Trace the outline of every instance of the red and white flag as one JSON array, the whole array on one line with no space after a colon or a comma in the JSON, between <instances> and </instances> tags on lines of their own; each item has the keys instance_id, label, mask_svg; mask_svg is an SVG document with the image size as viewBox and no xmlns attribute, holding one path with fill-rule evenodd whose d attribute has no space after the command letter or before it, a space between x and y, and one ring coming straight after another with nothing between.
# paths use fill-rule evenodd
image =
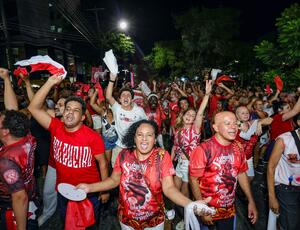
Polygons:
<instances>
[{"instance_id":1,"label":"red and white flag","mask_svg":"<svg viewBox=\"0 0 300 230\"><path fill-rule=\"evenodd\" d=\"M14 65L19 66L17 70L20 69L24 70L25 69L21 67L30 66L31 68L30 73L37 71L46 70L50 72L50 74L54 75L55 74L59 74L64 80L65 76L66 78L67 72L64 67L64 66L57 62L53 60L47 55L43 56L39 55L38 56L34 56L29 59L16 62ZM18 71L15 71L15 74L18 74Z\"/></svg>"}]
</instances>

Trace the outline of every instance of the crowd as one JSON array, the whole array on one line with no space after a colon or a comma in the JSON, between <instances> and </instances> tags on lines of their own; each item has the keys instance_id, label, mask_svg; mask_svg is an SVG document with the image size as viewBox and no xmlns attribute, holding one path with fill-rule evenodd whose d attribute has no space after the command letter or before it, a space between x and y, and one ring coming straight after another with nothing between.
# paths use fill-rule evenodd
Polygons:
<instances>
[{"instance_id":1,"label":"crowd","mask_svg":"<svg viewBox=\"0 0 300 230\"><path fill-rule=\"evenodd\" d=\"M73 185L87 193L86 205L91 208L93 215L92 221L81 228L97 229L100 218L100 208L112 198L111 190L118 187L118 216L121 229L146 229L157 230L166 228L167 211L164 202L169 199L173 207L180 210L177 206L184 207L186 215L176 211L177 217L182 220L176 225L176 229L236 229L236 213L235 200L237 189L241 189L248 202L247 218L251 224L255 224L258 218L258 212L252 193L250 184L255 176L255 169L261 161L268 162L267 178L269 205L272 214L280 214L277 222L279 229L296 229L300 224L300 143L299 139L300 111L300 89L294 92L286 92L279 86L274 94L259 87L250 87L242 88L231 79L220 74L215 80L191 81L175 81L169 84L163 81L136 82L136 86L131 82L125 82L119 87L117 75L110 73L106 85L70 83L62 79L59 74L53 74L35 93L31 86L30 77L19 72L18 76L24 82L25 90L13 87L8 69L0 68L0 76L4 82L4 109L0 118L0 138L2 146L0 152L0 187L1 229L42 229L44 224L57 210L63 223L75 222L75 211L70 207L74 204L56 190L59 183L67 183ZM43 187L37 187L36 178L43 178ZM64 229L73 229L66 224Z\"/></svg>"}]
</instances>

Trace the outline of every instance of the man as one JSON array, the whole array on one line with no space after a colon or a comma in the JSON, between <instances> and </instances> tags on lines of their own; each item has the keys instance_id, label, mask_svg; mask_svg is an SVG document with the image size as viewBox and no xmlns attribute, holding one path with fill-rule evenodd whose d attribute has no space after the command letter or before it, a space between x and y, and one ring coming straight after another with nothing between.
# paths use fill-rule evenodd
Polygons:
<instances>
[{"instance_id":1,"label":"man","mask_svg":"<svg viewBox=\"0 0 300 230\"><path fill-rule=\"evenodd\" d=\"M300 177L300 158L299 147L297 148L296 142L291 132L285 132L277 137L268 165L267 178L269 197L269 208L276 214L280 214L278 219L279 221L279 226L280 230L294 230L299 229L300 223L300 185L299 181ZM295 137L297 137L299 141L300 129L298 128L294 133ZM298 127L300 124L300 116L298 113L297 119Z\"/></svg>"},{"instance_id":2,"label":"man","mask_svg":"<svg viewBox=\"0 0 300 230\"><path fill-rule=\"evenodd\" d=\"M111 161L112 167L113 167L116 159L121 150L126 147L122 144L122 140L129 126L134 123L138 121L143 119L147 119L146 115L143 109L132 102L134 96L133 91L129 88L124 88L120 90L119 96L119 100L120 104L114 99L113 95L113 86L116 80L116 76L111 73L109 83L106 92L106 97L112 109L115 122L116 131L118 135L118 139L116 143L117 146L113 149Z\"/></svg>"},{"instance_id":3,"label":"man","mask_svg":"<svg viewBox=\"0 0 300 230\"><path fill-rule=\"evenodd\" d=\"M16 222L16 229L21 230L25 230L26 226L27 220L36 217L33 211L30 216L28 214L29 206L29 201L32 201L35 196L35 183L33 174L34 168L34 151L36 146L36 142L29 132L30 124L28 118L22 113L12 110L8 110L1 114L0 121L0 139L4 146L0 150L0 202L1 216L0 229L4 230L10 225L14 225L12 218L15 218ZM33 229L31 224L32 220L28 221L28 229ZM9 215L11 217L11 221L7 220ZM12 216L11 208L13 212Z\"/></svg>"},{"instance_id":4,"label":"man","mask_svg":"<svg viewBox=\"0 0 300 230\"><path fill-rule=\"evenodd\" d=\"M153 92L149 94L147 98L148 104L145 108L145 112L148 119L150 120L154 120L156 123L158 127L158 135L157 140L160 147L164 148L162 134L161 135L163 121L166 119L166 115L165 114L162 110L161 106L159 104L158 97L156 93Z\"/></svg>"},{"instance_id":5,"label":"man","mask_svg":"<svg viewBox=\"0 0 300 230\"><path fill-rule=\"evenodd\" d=\"M193 194L196 200L205 198L211 196L212 200L208 204L216 209L216 214L212 216L208 215L202 217L202 222L211 228L215 227L224 230L228 229L232 230L234 225L235 213L235 209L234 205L236 186L238 181L245 194L248 199L248 216L253 224L256 222L257 216L257 212L253 197L252 196L248 179L246 174L247 168L246 159L240 144L234 141L238 130L236 116L231 112L219 112L215 117L213 127L216 133L212 138L207 141L202 143L192 152L190 160L190 181Z\"/></svg>"},{"instance_id":6,"label":"man","mask_svg":"<svg viewBox=\"0 0 300 230\"><path fill-rule=\"evenodd\" d=\"M28 108L37 121L45 128L49 130L52 136L52 149L54 157L57 175L57 184L62 183L68 183L74 185L85 182L97 182L108 177L108 169L106 159L104 155L104 146L103 141L99 134L89 128L82 123L85 118L86 105L82 98L74 96L68 98L65 102L65 107L62 121L56 118L52 118L42 107L45 99L51 88L60 83L63 80L58 76L53 74L35 95ZM59 211L63 219L65 218L68 200L58 193L58 205ZM98 217L100 204L96 194L89 194L88 199L92 202L94 209L95 217ZM109 195L107 194L102 194L101 196L102 202L107 202ZM100 170L100 176L98 171L97 164Z\"/></svg>"},{"instance_id":7,"label":"man","mask_svg":"<svg viewBox=\"0 0 300 230\"><path fill-rule=\"evenodd\" d=\"M53 151L50 151L50 154L48 162L47 172L45 178L43 190L43 211L41 215L39 216L38 221L38 225L41 226L54 214L57 206L57 193L55 188L56 186L56 180L57 174L56 176L55 162L53 154ZM47 110L48 114L49 114L53 117L60 119L62 118L65 106L66 97L64 96L59 99L55 105L54 110Z\"/></svg>"}]
</instances>

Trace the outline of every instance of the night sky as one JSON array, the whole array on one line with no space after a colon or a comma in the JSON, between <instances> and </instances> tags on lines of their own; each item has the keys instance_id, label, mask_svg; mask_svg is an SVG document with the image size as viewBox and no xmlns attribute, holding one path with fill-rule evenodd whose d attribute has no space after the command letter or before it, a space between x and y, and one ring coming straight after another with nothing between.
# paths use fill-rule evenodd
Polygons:
<instances>
[{"instance_id":1,"label":"night sky","mask_svg":"<svg viewBox=\"0 0 300 230\"><path fill-rule=\"evenodd\" d=\"M91 0L84 0L82 6L86 8L101 7L106 8L101 13L101 26L107 29L114 27L114 24L117 24L118 18L125 18L130 22L130 27L128 34L133 37L141 48L146 54L150 52L154 42L162 40L169 40L180 39L180 34L174 27L174 20L172 15L179 15L193 7L204 7L208 8L229 7L238 9L241 13L240 23L241 22L239 39L243 41L252 42L256 43L263 37L271 33L276 32L275 22L277 17L279 17L282 11L293 3L299 2L295 0L227 0L220 1L214 0L205 0L201 1L189 0L179 0L175 1L169 0L154 0L150 1L134 0L107 0L103 1Z\"/></svg>"}]
</instances>

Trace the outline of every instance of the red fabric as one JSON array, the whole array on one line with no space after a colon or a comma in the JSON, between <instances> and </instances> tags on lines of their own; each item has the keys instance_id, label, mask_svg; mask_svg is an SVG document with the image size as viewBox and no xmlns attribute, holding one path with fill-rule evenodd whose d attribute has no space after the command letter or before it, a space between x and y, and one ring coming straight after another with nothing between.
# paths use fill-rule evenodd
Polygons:
<instances>
[{"instance_id":1,"label":"red fabric","mask_svg":"<svg viewBox=\"0 0 300 230\"><path fill-rule=\"evenodd\" d=\"M216 95L212 95L209 102L209 109L208 116L211 118L214 112L217 110L218 106L218 101L225 99L225 97L223 96Z\"/></svg>"},{"instance_id":2,"label":"red fabric","mask_svg":"<svg viewBox=\"0 0 300 230\"><path fill-rule=\"evenodd\" d=\"M234 209L235 193L237 182L237 177L239 173L246 172L248 168L245 155L242 148L239 148L235 142L226 146L222 145L216 140L215 136L203 143L192 152L190 160L190 166L189 168L191 176L199 178L200 184L200 190L203 197L204 198L211 196L212 198L208 205L222 209L222 211L213 216L213 220L229 218L234 215ZM225 209L231 210L228 213Z\"/></svg>"},{"instance_id":3,"label":"red fabric","mask_svg":"<svg viewBox=\"0 0 300 230\"><path fill-rule=\"evenodd\" d=\"M187 98L187 99L189 103L190 107L194 107L194 96L193 95L189 95Z\"/></svg>"},{"instance_id":4,"label":"red fabric","mask_svg":"<svg viewBox=\"0 0 300 230\"><path fill-rule=\"evenodd\" d=\"M292 131L294 129L292 119L291 119L284 121L282 120L283 114L276 114L272 117L273 119L273 120L271 124L270 135L271 140L275 140L278 136L286 132Z\"/></svg>"},{"instance_id":5,"label":"red fabric","mask_svg":"<svg viewBox=\"0 0 300 230\"><path fill-rule=\"evenodd\" d=\"M22 74L25 76L23 77L28 77L29 73L27 71L26 67L22 67L18 66L18 68L14 70L13 75L17 77L19 77L20 74ZM22 78L19 78L18 83L19 87L20 86L23 80Z\"/></svg>"},{"instance_id":6,"label":"red fabric","mask_svg":"<svg viewBox=\"0 0 300 230\"><path fill-rule=\"evenodd\" d=\"M275 75L274 81L276 85L276 88L281 92L283 88L283 82L278 74L276 77Z\"/></svg>"},{"instance_id":7,"label":"red fabric","mask_svg":"<svg viewBox=\"0 0 300 230\"><path fill-rule=\"evenodd\" d=\"M88 84L83 84L81 87L81 91L85 93L87 93L89 91L90 87L90 85Z\"/></svg>"},{"instance_id":8,"label":"red fabric","mask_svg":"<svg viewBox=\"0 0 300 230\"><path fill-rule=\"evenodd\" d=\"M97 167L95 157L96 155L104 153L104 144L100 135L83 124L80 129L74 132L69 132L65 130L63 122L56 118L52 118L49 129L50 132L53 137L53 152L57 173L57 184L62 183L68 183L74 185L81 183L93 183L101 181Z\"/></svg>"},{"instance_id":9,"label":"red fabric","mask_svg":"<svg viewBox=\"0 0 300 230\"><path fill-rule=\"evenodd\" d=\"M36 146L36 141L34 137L30 134L21 139L17 142L10 145L3 146L0 150L0 161L1 159L0 168L0 200L10 203L11 199L11 194L19 191L24 189L27 193L30 201L34 197L35 193L35 181L33 176L34 168L34 153Z\"/></svg>"},{"instance_id":10,"label":"red fabric","mask_svg":"<svg viewBox=\"0 0 300 230\"><path fill-rule=\"evenodd\" d=\"M10 209L8 210L7 210L5 214L6 222L6 226L7 230L17 230L16 218L15 217L12 210Z\"/></svg>"},{"instance_id":11,"label":"red fabric","mask_svg":"<svg viewBox=\"0 0 300 230\"><path fill-rule=\"evenodd\" d=\"M148 105L145 109L145 113L148 119L148 120L152 120L155 121L158 126L159 131L158 129L159 135L161 132L163 119L164 121L166 118L166 116L162 110L160 106L157 107L155 112L151 111L150 107Z\"/></svg>"},{"instance_id":12,"label":"red fabric","mask_svg":"<svg viewBox=\"0 0 300 230\"><path fill-rule=\"evenodd\" d=\"M179 106L178 105L178 101L174 102L169 102L170 112L171 117L170 124L173 127L175 125L176 121L176 119L180 110Z\"/></svg>"},{"instance_id":13,"label":"red fabric","mask_svg":"<svg viewBox=\"0 0 300 230\"><path fill-rule=\"evenodd\" d=\"M153 227L163 222L164 220L164 214L160 207L160 205L164 206L162 187L162 179L167 176L173 176L175 173L169 153L165 152L161 155L160 148L155 148L147 159L138 162L135 153L125 149L119 153L114 168L114 173L121 173L120 184L120 191L118 213L120 221L136 230L143 229L147 227Z\"/></svg>"},{"instance_id":14,"label":"red fabric","mask_svg":"<svg viewBox=\"0 0 300 230\"><path fill-rule=\"evenodd\" d=\"M237 136L236 135L236 140L240 142L243 146L246 157L247 160L251 158L253 155L253 150L258 140L258 136L256 135L252 135L250 139L251 140L246 140L242 138L239 136L240 132L240 130L239 129Z\"/></svg>"},{"instance_id":15,"label":"red fabric","mask_svg":"<svg viewBox=\"0 0 300 230\"><path fill-rule=\"evenodd\" d=\"M33 64L29 65L31 66L31 71L29 72L42 71L40 70L45 70L49 71L52 75L57 74L63 74L64 72L63 68L59 68L51 64L47 63L35 63L37 64Z\"/></svg>"},{"instance_id":16,"label":"red fabric","mask_svg":"<svg viewBox=\"0 0 300 230\"><path fill-rule=\"evenodd\" d=\"M200 143L200 139L201 133L197 134L194 126L189 127L191 128L185 128L181 129L180 134L180 140L179 137L179 130L176 130L174 136L174 142L175 152L178 158L179 156L183 159L186 159L186 157L182 150L182 148L189 157L191 153Z\"/></svg>"},{"instance_id":17,"label":"red fabric","mask_svg":"<svg viewBox=\"0 0 300 230\"><path fill-rule=\"evenodd\" d=\"M94 212L93 205L88 199L86 199L78 202L74 201L68 201L65 223L65 230L84 230L89 226L93 225L95 222Z\"/></svg>"},{"instance_id":18,"label":"red fabric","mask_svg":"<svg viewBox=\"0 0 300 230\"><path fill-rule=\"evenodd\" d=\"M235 82L231 77L226 75L223 75L219 77L215 80L215 84L218 84L224 81L231 82Z\"/></svg>"},{"instance_id":19,"label":"red fabric","mask_svg":"<svg viewBox=\"0 0 300 230\"><path fill-rule=\"evenodd\" d=\"M265 91L267 94L271 94L273 91L270 87L269 83L268 85L267 83L265 90Z\"/></svg>"},{"instance_id":20,"label":"red fabric","mask_svg":"<svg viewBox=\"0 0 300 230\"><path fill-rule=\"evenodd\" d=\"M104 93L103 95L103 90L99 82L97 82L94 87L98 90L98 97L99 101L101 101L105 100Z\"/></svg>"}]
</instances>

